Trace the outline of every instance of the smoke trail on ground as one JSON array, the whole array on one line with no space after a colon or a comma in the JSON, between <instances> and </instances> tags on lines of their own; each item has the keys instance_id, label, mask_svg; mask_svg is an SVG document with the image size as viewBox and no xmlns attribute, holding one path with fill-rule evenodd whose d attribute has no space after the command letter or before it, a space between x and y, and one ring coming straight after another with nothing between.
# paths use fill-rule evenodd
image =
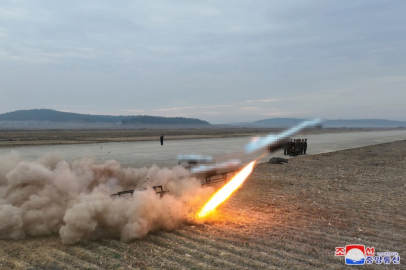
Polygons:
<instances>
[{"instance_id":1,"label":"smoke trail on ground","mask_svg":"<svg viewBox=\"0 0 406 270\"><path fill-rule=\"evenodd\" d=\"M0 239L19 239L29 236L40 236L60 233L63 244L70 244L109 237L118 238L126 242L143 237L149 232L156 230L171 230L185 222L194 222L195 213L208 199L213 193L212 188L202 188L199 181L191 176L187 170L179 166L169 169L156 167L135 169L131 168L122 168L119 162L112 160L101 163L90 157L67 161L59 154L53 154L43 157L33 162L23 160L15 151L0 157ZM160 198L150 186L161 185L170 192ZM115 196L110 195L126 189L143 189L135 191L133 195Z\"/></svg>"}]
</instances>

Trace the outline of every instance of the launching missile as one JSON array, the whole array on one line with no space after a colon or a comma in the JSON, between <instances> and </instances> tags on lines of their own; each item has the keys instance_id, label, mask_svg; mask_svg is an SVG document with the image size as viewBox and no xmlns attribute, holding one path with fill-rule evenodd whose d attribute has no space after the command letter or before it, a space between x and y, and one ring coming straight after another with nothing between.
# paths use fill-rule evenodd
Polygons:
<instances>
[{"instance_id":1,"label":"launching missile","mask_svg":"<svg viewBox=\"0 0 406 270\"><path fill-rule=\"evenodd\" d=\"M262 137L255 138L254 140L249 143L245 145L245 152L248 154L255 152L259 150L268 149L271 151L275 150L283 146L284 143L292 136L296 134L302 130L306 128L313 128L321 126L321 119L315 119L311 120L305 121L297 125L278 134L270 134L266 136Z\"/></svg>"},{"instance_id":2,"label":"launching missile","mask_svg":"<svg viewBox=\"0 0 406 270\"><path fill-rule=\"evenodd\" d=\"M237 159L232 159L234 160L229 160L225 162L211 165L200 165L192 168L191 171L192 174L197 174L202 173L211 172L222 169L234 169L240 165L241 165L241 161Z\"/></svg>"}]
</instances>

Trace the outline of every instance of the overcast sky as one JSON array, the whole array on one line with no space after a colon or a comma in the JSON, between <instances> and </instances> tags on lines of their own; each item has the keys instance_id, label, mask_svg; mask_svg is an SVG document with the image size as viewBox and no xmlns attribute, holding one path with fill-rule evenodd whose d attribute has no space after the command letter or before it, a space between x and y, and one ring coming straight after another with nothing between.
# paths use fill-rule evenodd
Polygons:
<instances>
[{"instance_id":1,"label":"overcast sky","mask_svg":"<svg viewBox=\"0 0 406 270\"><path fill-rule=\"evenodd\" d=\"M345 0L329 1L321 0L297 1L267 0L245 1L235 0L213 1L103 1L38 1L0 0L0 113L23 109L43 108L82 113L124 115L149 115L195 117L214 123L242 122L275 117L318 117L330 119L384 118L395 120L406 120L406 0Z\"/></svg>"}]
</instances>

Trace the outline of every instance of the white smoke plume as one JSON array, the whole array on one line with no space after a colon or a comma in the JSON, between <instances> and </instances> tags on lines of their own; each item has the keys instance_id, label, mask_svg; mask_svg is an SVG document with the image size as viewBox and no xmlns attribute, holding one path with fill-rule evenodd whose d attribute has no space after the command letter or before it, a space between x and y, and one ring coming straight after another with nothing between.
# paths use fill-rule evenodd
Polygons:
<instances>
[{"instance_id":1,"label":"white smoke plume","mask_svg":"<svg viewBox=\"0 0 406 270\"><path fill-rule=\"evenodd\" d=\"M190 176L189 172L179 165L170 169L165 168L161 169L154 165L150 168L122 168L119 162L112 160L101 163L90 157L67 161L60 154L52 154L41 158L33 162L25 161L14 151L0 158L0 239L19 239L29 236L40 236L54 234L59 234L64 244L71 244L109 237L118 238L126 242L143 237L149 232L156 230L171 230L186 222L195 222L194 217L195 213L209 198L214 191L210 188L202 188L198 180ZM162 198L150 187L161 184L168 192ZM111 196L111 194L128 189L142 189L135 191L133 195Z\"/></svg>"}]
</instances>

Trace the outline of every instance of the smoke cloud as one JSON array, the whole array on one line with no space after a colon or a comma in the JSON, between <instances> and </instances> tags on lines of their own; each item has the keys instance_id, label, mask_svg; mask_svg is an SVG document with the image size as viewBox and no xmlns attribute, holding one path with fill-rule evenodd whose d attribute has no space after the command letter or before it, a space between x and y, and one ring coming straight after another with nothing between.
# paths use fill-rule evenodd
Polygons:
<instances>
[{"instance_id":1,"label":"smoke cloud","mask_svg":"<svg viewBox=\"0 0 406 270\"><path fill-rule=\"evenodd\" d=\"M149 232L157 230L172 230L184 222L196 223L195 214L213 193L213 188L203 188L198 180L191 176L189 172L181 166L177 166L170 169L153 166L149 168L122 168L119 162L112 160L101 163L91 157L83 158L67 161L59 154L53 154L42 157L33 162L24 160L14 151L0 157L0 239L19 239L29 236L41 236L55 234L59 234L64 244L71 244L109 237L118 238L125 242L144 237ZM162 198L150 187L162 184L164 189L169 191ZM111 196L111 194L127 189L137 189L133 195Z\"/></svg>"}]
</instances>

